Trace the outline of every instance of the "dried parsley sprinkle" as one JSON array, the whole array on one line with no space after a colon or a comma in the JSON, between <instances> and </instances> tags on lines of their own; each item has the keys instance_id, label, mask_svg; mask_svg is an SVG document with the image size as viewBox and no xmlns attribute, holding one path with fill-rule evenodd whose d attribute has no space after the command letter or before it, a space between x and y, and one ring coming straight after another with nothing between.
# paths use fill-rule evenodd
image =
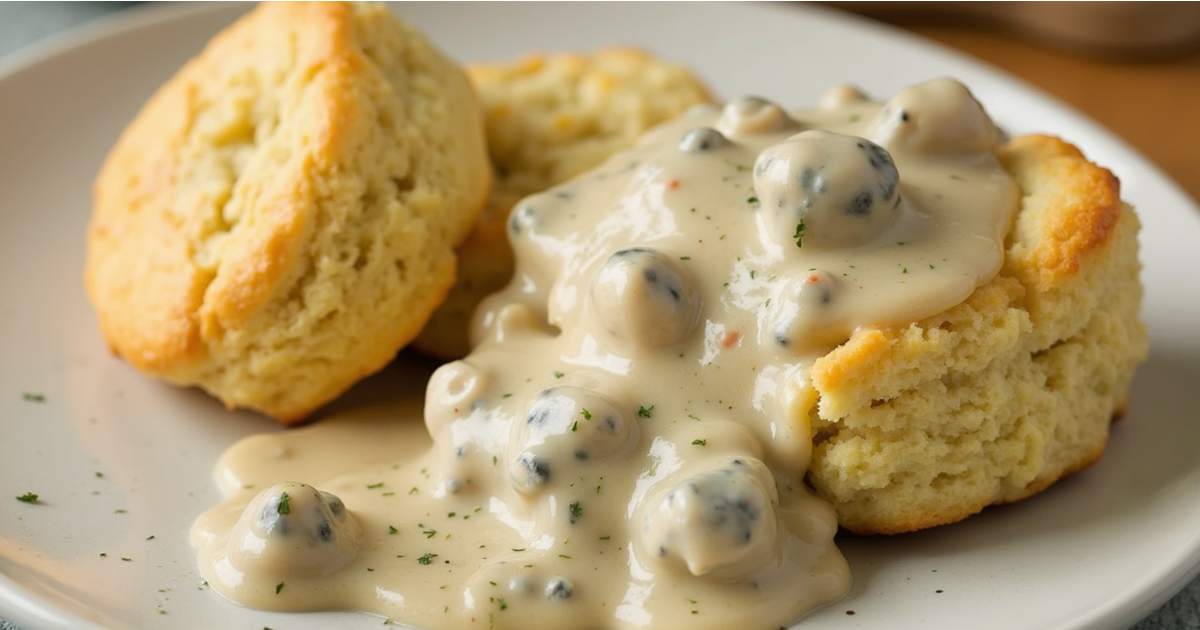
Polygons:
<instances>
[{"instance_id":1,"label":"dried parsley sprinkle","mask_svg":"<svg viewBox=\"0 0 1200 630\"><path fill-rule=\"evenodd\" d=\"M34 392L22 392L22 400L29 402L42 403L46 401L45 395L40 393Z\"/></svg>"},{"instance_id":2,"label":"dried parsley sprinkle","mask_svg":"<svg viewBox=\"0 0 1200 630\"><path fill-rule=\"evenodd\" d=\"M432 560L437 557L438 554L430 553L426 553L419 557L418 562L423 565L427 565L431 564Z\"/></svg>"},{"instance_id":3,"label":"dried parsley sprinkle","mask_svg":"<svg viewBox=\"0 0 1200 630\"><path fill-rule=\"evenodd\" d=\"M385 482L379 482L371 484L367 484L367 489L377 489L383 486Z\"/></svg>"},{"instance_id":4,"label":"dried parsley sprinkle","mask_svg":"<svg viewBox=\"0 0 1200 630\"><path fill-rule=\"evenodd\" d=\"M707 443L706 439L696 439L692 441L692 445L701 446L705 446Z\"/></svg>"},{"instance_id":5,"label":"dried parsley sprinkle","mask_svg":"<svg viewBox=\"0 0 1200 630\"><path fill-rule=\"evenodd\" d=\"M647 407L643 406L639 406L637 414L639 417L650 418L652 417L652 412L654 408L654 405Z\"/></svg>"},{"instance_id":6,"label":"dried parsley sprinkle","mask_svg":"<svg viewBox=\"0 0 1200 630\"><path fill-rule=\"evenodd\" d=\"M437 531L433 529L424 529L422 532L426 538L430 539L437 535Z\"/></svg>"},{"instance_id":7,"label":"dried parsley sprinkle","mask_svg":"<svg viewBox=\"0 0 1200 630\"><path fill-rule=\"evenodd\" d=\"M576 501L577 502L572 502L569 506L570 520L572 523L579 519L582 515L583 509L580 502Z\"/></svg>"},{"instance_id":8,"label":"dried parsley sprinkle","mask_svg":"<svg viewBox=\"0 0 1200 630\"><path fill-rule=\"evenodd\" d=\"M589 420L593 417L592 416L591 412L585 408L581 410L581 414L585 420Z\"/></svg>"},{"instance_id":9,"label":"dried parsley sprinkle","mask_svg":"<svg viewBox=\"0 0 1200 630\"><path fill-rule=\"evenodd\" d=\"M287 492L282 492L280 496L277 508L277 513L280 515L286 515L290 514L290 498Z\"/></svg>"},{"instance_id":10,"label":"dried parsley sprinkle","mask_svg":"<svg viewBox=\"0 0 1200 630\"><path fill-rule=\"evenodd\" d=\"M397 534L399 530L395 527L393 525L389 525L388 527L388 531L389 535L393 535Z\"/></svg>"},{"instance_id":11,"label":"dried parsley sprinkle","mask_svg":"<svg viewBox=\"0 0 1200 630\"><path fill-rule=\"evenodd\" d=\"M805 228L805 223L801 221L797 223L795 232L793 236L796 242L796 246L799 248L802 247L802 243L803 235Z\"/></svg>"},{"instance_id":12,"label":"dried parsley sprinkle","mask_svg":"<svg viewBox=\"0 0 1200 630\"><path fill-rule=\"evenodd\" d=\"M275 590L275 592L278 596L285 586L285 582L281 582L276 585Z\"/></svg>"},{"instance_id":13,"label":"dried parsley sprinkle","mask_svg":"<svg viewBox=\"0 0 1200 630\"><path fill-rule=\"evenodd\" d=\"M555 379L561 379L564 375L564 373L556 370L552 372L552 373Z\"/></svg>"},{"instance_id":14,"label":"dried parsley sprinkle","mask_svg":"<svg viewBox=\"0 0 1200 630\"><path fill-rule=\"evenodd\" d=\"M39 499L39 495L31 492L27 492L24 494L16 497L17 500L22 502L29 503L38 503Z\"/></svg>"}]
</instances>

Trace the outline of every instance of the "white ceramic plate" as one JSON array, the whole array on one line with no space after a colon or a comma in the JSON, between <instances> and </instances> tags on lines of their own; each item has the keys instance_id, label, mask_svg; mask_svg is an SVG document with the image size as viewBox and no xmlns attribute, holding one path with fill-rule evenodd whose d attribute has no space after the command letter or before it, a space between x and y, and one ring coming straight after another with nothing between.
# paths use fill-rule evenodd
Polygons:
<instances>
[{"instance_id":1,"label":"white ceramic plate","mask_svg":"<svg viewBox=\"0 0 1200 630\"><path fill-rule=\"evenodd\" d=\"M585 49L607 44L637 44L691 64L724 96L755 92L795 106L813 103L824 88L849 79L879 96L935 75L954 75L967 82L1003 126L1014 132L1049 130L1071 139L1122 178L1126 198L1140 208L1151 358L1138 374L1127 419L1117 426L1108 454L1097 466L1024 503L988 512L958 525L905 537L841 540L856 582L846 599L803 620L801 629L952 628L1048 630L1126 628L1188 582L1200 566L1200 430L1191 402L1200 373L1200 212L1179 189L1134 151L1090 121L1003 75L910 37L825 11L793 5L402 5L398 9L460 61L509 58L531 49ZM349 613L282 615L241 609L203 587L186 536L193 517L220 499L209 472L220 451L243 435L275 429L271 422L249 414L229 413L201 394L150 381L107 354L81 287L84 231L90 210L90 182L107 150L150 92L245 7L146 9L0 68L0 614L29 630L79 628L375 628L379 618ZM27 491L42 496L35 506L12 499ZM359 399L372 396L369 383L352 394Z\"/></svg>"}]
</instances>

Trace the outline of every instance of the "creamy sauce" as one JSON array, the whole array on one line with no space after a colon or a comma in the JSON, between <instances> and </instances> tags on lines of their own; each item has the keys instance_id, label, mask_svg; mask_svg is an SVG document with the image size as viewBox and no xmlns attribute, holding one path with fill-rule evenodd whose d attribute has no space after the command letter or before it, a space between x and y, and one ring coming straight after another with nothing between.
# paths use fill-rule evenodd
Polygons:
<instances>
[{"instance_id":1,"label":"creamy sauce","mask_svg":"<svg viewBox=\"0 0 1200 630\"><path fill-rule=\"evenodd\" d=\"M230 449L217 468L228 502L201 516L192 532L203 573L214 588L245 605L281 610L358 608L424 628L514 628L779 627L846 593L849 570L833 543L837 520L831 507L811 495L802 481L811 456L810 412L818 397L805 380L810 363L863 325L908 322L952 307L998 271L1017 190L994 158L997 130L963 86L940 79L905 90L881 104L845 87L832 90L815 110L790 114L763 99L739 98L722 109L702 108L657 129L591 174L522 201L509 218L517 269L510 287L488 299L477 312L472 355L440 367L428 382L423 423L326 422L304 430L249 439ZM386 415L416 418L414 409Z\"/></svg>"}]
</instances>

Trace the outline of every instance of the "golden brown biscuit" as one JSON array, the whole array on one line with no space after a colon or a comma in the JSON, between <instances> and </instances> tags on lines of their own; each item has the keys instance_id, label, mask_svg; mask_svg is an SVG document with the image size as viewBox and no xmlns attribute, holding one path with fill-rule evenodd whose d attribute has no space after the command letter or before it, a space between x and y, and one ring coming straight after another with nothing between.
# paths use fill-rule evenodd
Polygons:
<instances>
[{"instance_id":1,"label":"golden brown biscuit","mask_svg":"<svg viewBox=\"0 0 1200 630\"><path fill-rule=\"evenodd\" d=\"M842 527L861 533L898 533L960 520L992 504L1016 501L1039 492L1064 475L1090 466L1103 454L1111 420L1124 411L1134 368L1147 357L1147 337L1139 316L1142 292L1137 255L1138 217L1120 198L1118 181L1110 172L1087 161L1076 148L1052 137L1034 136L1015 139L1000 151L1000 159L1024 192L1021 206L1006 245L1006 262L1000 274L957 307L909 326L866 328L816 363L810 378L820 394L819 408L813 412L814 455L807 481L836 507Z\"/></svg>"},{"instance_id":2,"label":"golden brown biscuit","mask_svg":"<svg viewBox=\"0 0 1200 630\"><path fill-rule=\"evenodd\" d=\"M479 109L465 74L417 32L377 5L334 3L264 4L223 32L155 94L119 139L96 178L84 281L110 348L142 371L180 384L200 386L232 407L254 408L287 423L299 420L361 378L383 367L418 331L454 281L454 248L465 238L485 198L490 178Z\"/></svg>"},{"instance_id":3,"label":"golden brown biscuit","mask_svg":"<svg viewBox=\"0 0 1200 630\"><path fill-rule=\"evenodd\" d=\"M488 205L473 233L459 250L459 280L414 344L418 350L445 359L463 357L470 349L467 332L474 309L485 296L503 287L511 277L513 262L504 227L509 211L521 198L563 182L596 166L618 150L628 147L644 131L675 116L693 105L712 101L708 91L688 69L635 49L611 48L590 53L530 54L513 62L471 65L467 70L483 102L490 155L496 176Z\"/></svg>"}]
</instances>

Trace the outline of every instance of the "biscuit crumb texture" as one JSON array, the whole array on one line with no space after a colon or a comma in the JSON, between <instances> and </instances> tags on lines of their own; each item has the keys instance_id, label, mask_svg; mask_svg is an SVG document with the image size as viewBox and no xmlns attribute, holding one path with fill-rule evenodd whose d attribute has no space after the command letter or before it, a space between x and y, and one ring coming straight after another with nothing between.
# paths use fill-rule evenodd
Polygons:
<instances>
[{"instance_id":1,"label":"biscuit crumb texture","mask_svg":"<svg viewBox=\"0 0 1200 630\"><path fill-rule=\"evenodd\" d=\"M506 222L509 211L522 198L567 181L599 165L617 151L628 147L649 128L671 119L694 105L713 100L701 81L686 68L642 50L627 48L603 48L590 53L532 53L510 62L473 64L466 68L483 105L490 158L496 177L484 215L459 251L460 269L458 281L415 343L417 350L445 359L461 358L471 349L467 334L474 309L485 296L504 287L513 274L513 258L507 241Z\"/></svg>"},{"instance_id":2,"label":"biscuit crumb texture","mask_svg":"<svg viewBox=\"0 0 1200 630\"><path fill-rule=\"evenodd\" d=\"M300 421L363 377L381 369L419 330L454 281L456 247L466 237L486 197L490 181L480 110L464 72L380 5L336 3L265 3L220 34L152 97L114 146L95 182L93 217L89 227L85 283L110 349L143 372L207 390L228 406L255 409L287 423Z\"/></svg>"},{"instance_id":3,"label":"biscuit crumb texture","mask_svg":"<svg viewBox=\"0 0 1200 630\"><path fill-rule=\"evenodd\" d=\"M1120 201L1118 181L1108 171L1089 163L1077 149L1054 138L1029 135L1004 146L999 157L1022 189L1022 204L1006 244L1006 261L999 275L973 293L967 301L939 315L908 326L864 329L815 364L810 380L819 393L819 403L810 416L815 447L808 482L837 509L841 526L858 533L900 533L960 520L990 505L1016 501L1040 492L1063 476L1087 467L1102 457L1112 420L1123 414L1135 366L1146 359L1149 344L1139 314L1142 296L1137 255L1138 220L1131 208Z\"/></svg>"}]
</instances>

